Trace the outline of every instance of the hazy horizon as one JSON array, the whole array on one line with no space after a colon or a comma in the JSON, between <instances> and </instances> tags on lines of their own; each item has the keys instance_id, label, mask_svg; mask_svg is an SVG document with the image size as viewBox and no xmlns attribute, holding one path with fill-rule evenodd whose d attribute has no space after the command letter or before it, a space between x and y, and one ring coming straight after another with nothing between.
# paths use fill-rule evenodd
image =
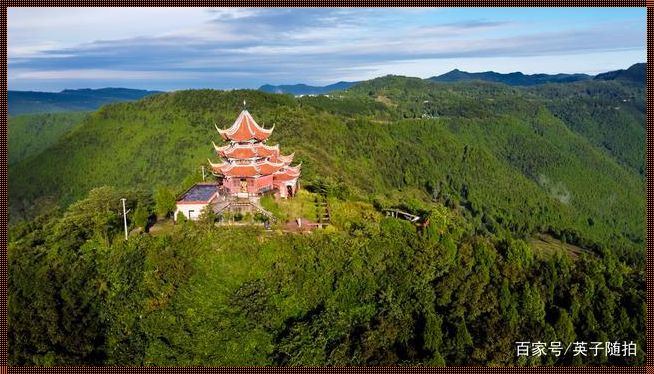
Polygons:
<instances>
[{"instance_id":1,"label":"hazy horizon","mask_svg":"<svg viewBox=\"0 0 654 374\"><path fill-rule=\"evenodd\" d=\"M26 92L30 91L34 92L57 93L67 90L79 90L90 89L94 90L107 89L128 89L139 90L156 91L169 92L193 89L211 89L227 91L245 89L258 89L262 86L266 85L279 86L287 86L304 85L312 87L321 87L343 82L355 82L353 81L339 81L318 85L314 85L303 82L284 83L274 84L265 83L257 87L239 87L227 88L205 87L186 88L164 89L153 89L146 87L111 86L99 87L89 87L67 88L63 88L59 90L53 91L25 90L19 90L9 89L9 91L17 91ZM494 72L496 71L463 71L467 73L477 73ZM562 74L583 74L585 73L567 72L561 73ZM520 73L524 73L517 71L507 72L501 74ZM414 77L406 76L412 78L417 78L426 79L434 76L426 77ZM630 64L630 65L619 69L627 69L634 64ZM635 64L640 63L647 63L644 61L640 62L636 62ZM384 76L369 78L372 79L383 77ZM558 74L560 73L548 73L551 74ZM603 71L597 74L605 73ZM535 75L540 73L531 73ZM588 74L593 76L596 74Z\"/></svg>"}]
</instances>

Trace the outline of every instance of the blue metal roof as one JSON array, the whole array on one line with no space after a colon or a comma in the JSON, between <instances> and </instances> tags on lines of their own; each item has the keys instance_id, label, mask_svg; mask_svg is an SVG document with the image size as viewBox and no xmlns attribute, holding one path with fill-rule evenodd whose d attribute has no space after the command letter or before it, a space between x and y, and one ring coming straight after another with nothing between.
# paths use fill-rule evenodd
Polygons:
<instances>
[{"instance_id":1,"label":"blue metal roof","mask_svg":"<svg viewBox=\"0 0 654 374\"><path fill-rule=\"evenodd\" d=\"M213 194L217 192L217 185L210 185L196 184L183 195L179 201L207 201L211 198Z\"/></svg>"}]
</instances>

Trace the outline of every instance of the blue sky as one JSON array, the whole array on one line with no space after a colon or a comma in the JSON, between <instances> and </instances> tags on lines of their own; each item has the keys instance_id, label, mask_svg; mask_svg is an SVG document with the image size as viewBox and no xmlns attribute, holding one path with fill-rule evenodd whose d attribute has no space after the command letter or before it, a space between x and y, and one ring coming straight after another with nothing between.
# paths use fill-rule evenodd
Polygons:
<instances>
[{"instance_id":1,"label":"blue sky","mask_svg":"<svg viewBox=\"0 0 654 374\"><path fill-rule=\"evenodd\" d=\"M187 8L8 8L8 83L11 90L56 91L67 88L125 87L166 90L193 88L256 88L265 83L282 84L303 83L321 85L342 81L362 80L390 74L425 77L442 74L455 68L472 72L485 71L537 73L596 73L623 68L646 60L646 8Z\"/></svg>"}]
</instances>

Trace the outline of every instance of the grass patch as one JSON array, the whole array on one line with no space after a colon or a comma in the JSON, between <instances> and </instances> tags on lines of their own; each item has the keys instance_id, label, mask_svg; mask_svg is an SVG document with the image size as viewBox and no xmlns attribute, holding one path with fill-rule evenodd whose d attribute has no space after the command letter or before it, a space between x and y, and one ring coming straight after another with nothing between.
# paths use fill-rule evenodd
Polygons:
<instances>
[{"instance_id":1,"label":"grass patch","mask_svg":"<svg viewBox=\"0 0 654 374\"><path fill-rule=\"evenodd\" d=\"M303 190L299 190L297 194L294 197L283 200L278 200L276 203L280 214L280 218L284 221L301 217L316 222L318 219L316 205L316 200L319 195ZM266 207L263 202L262 200L262 205Z\"/></svg>"},{"instance_id":2,"label":"grass patch","mask_svg":"<svg viewBox=\"0 0 654 374\"><path fill-rule=\"evenodd\" d=\"M158 236L164 234L169 233L175 228L175 224L172 218L167 218L162 220L158 220L151 228L150 226L148 233L153 236Z\"/></svg>"},{"instance_id":3,"label":"grass patch","mask_svg":"<svg viewBox=\"0 0 654 374\"><path fill-rule=\"evenodd\" d=\"M276 219L281 221L285 220L284 212L282 212L273 195L265 195L260 198L260 203L263 208L272 214Z\"/></svg>"},{"instance_id":4,"label":"grass patch","mask_svg":"<svg viewBox=\"0 0 654 374\"><path fill-rule=\"evenodd\" d=\"M548 258L556 254L557 252L565 254L574 259L578 258L581 254L592 254L592 252L582 248L562 241L554 238L551 236L542 234L529 240L529 244L532 248L534 253L544 258Z\"/></svg>"}]
</instances>

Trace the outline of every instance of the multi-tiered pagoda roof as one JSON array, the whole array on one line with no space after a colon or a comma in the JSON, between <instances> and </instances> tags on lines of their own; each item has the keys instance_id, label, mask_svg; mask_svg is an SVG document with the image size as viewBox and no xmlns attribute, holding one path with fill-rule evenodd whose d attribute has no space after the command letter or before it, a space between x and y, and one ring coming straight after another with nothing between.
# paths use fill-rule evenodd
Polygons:
<instances>
[{"instance_id":1,"label":"multi-tiered pagoda roof","mask_svg":"<svg viewBox=\"0 0 654 374\"><path fill-rule=\"evenodd\" d=\"M234 194L241 193L256 194L275 189L279 190L281 196L295 193L297 186L297 179L300 174L300 166L290 166L295 154L285 155L280 154L279 145L269 146L264 143L271 134L274 128L266 129L258 125L251 115L247 110L243 110L230 128L222 129L216 128L222 139L229 142L223 146L213 145L217 155L221 158L221 162L217 163L209 162L214 174L223 178L223 185Z\"/></svg>"}]
</instances>

